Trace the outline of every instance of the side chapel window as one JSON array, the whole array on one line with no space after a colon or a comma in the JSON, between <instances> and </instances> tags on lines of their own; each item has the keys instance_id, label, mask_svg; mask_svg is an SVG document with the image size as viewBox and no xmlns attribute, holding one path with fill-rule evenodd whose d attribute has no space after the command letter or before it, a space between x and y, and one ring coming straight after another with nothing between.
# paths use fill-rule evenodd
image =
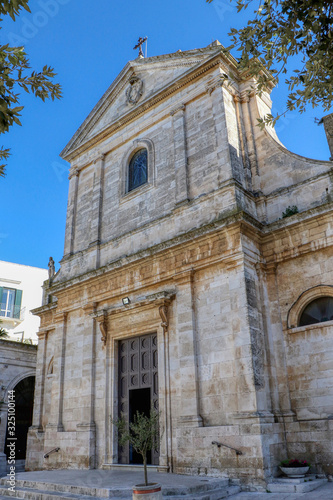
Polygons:
<instances>
[{"instance_id":1,"label":"side chapel window","mask_svg":"<svg viewBox=\"0 0 333 500\"><path fill-rule=\"evenodd\" d=\"M148 172L147 163L148 157L146 149L141 149L135 153L132 157L129 164L128 173L128 192L129 192L144 184L148 181Z\"/></svg>"},{"instance_id":2,"label":"side chapel window","mask_svg":"<svg viewBox=\"0 0 333 500\"><path fill-rule=\"evenodd\" d=\"M307 305L304 309L300 317L298 326L305 326L309 325L333 320L333 297L321 297L314 300Z\"/></svg>"}]
</instances>

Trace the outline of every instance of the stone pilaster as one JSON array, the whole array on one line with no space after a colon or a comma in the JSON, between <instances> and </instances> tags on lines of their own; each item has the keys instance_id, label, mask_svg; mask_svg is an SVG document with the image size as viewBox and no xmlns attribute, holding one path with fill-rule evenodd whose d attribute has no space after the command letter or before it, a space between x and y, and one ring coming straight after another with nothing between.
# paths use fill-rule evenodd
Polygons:
<instances>
[{"instance_id":1,"label":"stone pilaster","mask_svg":"<svg viewBox=\"0 0 333 500\"><path fill-rule=\"evenodd\" d=\"M72 254L74 250L75 228L76 219L77 203L77 199L79 179L79 170L74 167L70 171L69 179L70 181L69 185L68 204L67 208L66 229L65 238L64 257Z\"/></svg>"},{"instance_id":2,"label":"stone pilaster","mask_svg":"<svg viewBox=\"0 0 333 500\"><path fill-rule=\"evenodd\" d=\"M172 469L173 454L172 451L172 427L171 404L171 392L170 369L170 358L169 335L169 312L171 300L165 299L161 305L158 305L160 318L162 319L161 326L163 333L163 349L159 349L159 354L163 354L159 359L159 386L161 391L164 396L163 401L160 401L160 406L161 416L163 419L164 435L164 439L161 440L160 447L159 467L167 467L169 473Z\"/></svg>"},{"instance_id":3,"label":"stone pilaster","mask_svg":"<svg viewBox=\"0 0 333 500\"><path fill-rule=\"evenodd\" d=\"M46 359L47 351L48 331L42 331L40 330L38 334L38 346L37 357L36 380L34 398L33 420L32 424L34 428L40 432L44 431L43 430L43 420L44 398L45 385L46 371Z\"/></svg>"},{"instance_id":4,"label":"stone pilaster","mask_svg":"<svg viewBox=\"0 0 333 500\"><path fill-rule=\"evenodd\" d=\"M193 270L189 270L175 275L174 279L176 283L177 291L177 324L178 340L181 389L181 394L179 414L179 423L182 425L196 427L203 425L199 407L199 393L197 367L197 354L196 323L194 306L193 287Z\"/></svg>"},{"instance_id":5,"label":"stone pilaster","mask_svg":"<svg viewBox=\"0 0 333 500\"><path fill-rule=\"evenodd\" d=\"M240 140L241 151L242 157L242 162L244 167L244 171L245 187L251 191L252 189L251 167L248 155L247 141L244 124L243 109L242 111L241 99L238 95L234 95L233 97L235 104L235 108L237 121L238 133Z\"/></svg>"},{"instance_id":6,"label":"stone pilaster","mask_svg":"<svg viewBox=\"0 0 333 500\"><path fill-rule=\"evenodd\" d=\"M104 173L104 161L105 155L101 154L94 160L94 179L92 195L91 208L91 214L90 218L91 222L90 227L90 247L96 247L96 268L98 268L100 264L100 255L99 247L100 243L101 227L101 214L103 199Z\"/></svg>"},{"instance_id":7,"label":"stone pilaster","mask_svg":"<svg viewBox=\"0 0 333 500\"><path fill-rule=\"evenodd\" d=\"M284 337L282 327L282 321L278 294L277 271L277 265L268 266L258 265L257 271L261 276L261 293L265 322L267 343L268 363L270 370L270 389L272 401L273 412L279 421L294 421L294 416L291 407L287 370L286 356L284 344Z\"/></svg>"},{"instance_id":8,"label":"stone pilaster","mask_svg":"<svg viewBox=\"0 0 333 500\"><path fill-rule=\"evenodd\" d=\"M82 351L82 422L77 425L77 431L87 432L89 464L89 468L95 468L96 464L96 435L95 412L96 380L96 337L97 333L96 320L90 316L96 311L96 303L91 303L84 306L83 310L86 315L86 329Z\"/></svg>"},{"instance_id":9,"label":"stone pilaster","mask_svg":"<svg viewBox=\"0 0 333 500\"><path fill-rule=\"evenodd\" d=\"M223 86L226 79L220 76L207 87L207 91L210 95L215 128L216 148L218 171L218 185L231 178L232 178L232 169L227 130L226 116L223 97Z\"/></svg>"},{"instance_id":10,"label":"stone pilaster","mask_svg":"<svg viewBox=\"0 0 333 500\"><path fill-rule=\"evenodd\" d=\"M186 135L185 118L185 105L180 105L180 106L171 111L170 113L172 117L173 124L174 144L174 160L175 170L176 192L176 205L178 205L187 202L189 198L188 189L187 160Z\"/></svg>"},{"instance_id":11,"label":"stone pilaster","mask_svg":"<svg viewBox=\"0 0 333 500\"><path fill-rule=\"evenodd\" d=\"M257 392L264 384L262 371L262 367L264 363L263 354L260 343L256 343L255 332L251 328L249 313L249 308L248 299L251 294L251 284L246 282L244 262L241 258L238 262L234 262L228 269L230 310L231 318L235 318L230 323L230 327L233 338L234 352L234 361L233 374L236 382L237 400L236 411L232 411L232 418L248 418L254 415L258 410ZM253 303L256 299L254 294L250 299Z\"/></svg>"},{"instance_id":12,"label":"stone pilaster","mask_svg":"<svg viewBox=\"0 0 333 500\"><path fill-rule=\"evenodd\" d=\"M57 334L56 349L54 357L56 368L56 376L52 386L51 405L50 418L47 427L51 429L52 428L60 432L63 431L63 404L64 390L65 368L66 345L68 313L64 312L58 315L57 320L59 321Z\"/></svg>"},{"instance_id":13,"label":"stone pilaster","mask_svg":"<svg viewBox=\"0 0 333 500\"><path fill-rule=\"evenodd\" d=\"M260 184L259 169L257 159L257 154L255 141L254 134L254 126L251 114L250 105L250 101L253 96L253 92L252 95L245 91L244 95L242 92L241 99L243 116L243 120L245 131L248 153L248 159L249 159L252 177L252 187L254 191L260 191Z\"/></svg>"}]
</instances>

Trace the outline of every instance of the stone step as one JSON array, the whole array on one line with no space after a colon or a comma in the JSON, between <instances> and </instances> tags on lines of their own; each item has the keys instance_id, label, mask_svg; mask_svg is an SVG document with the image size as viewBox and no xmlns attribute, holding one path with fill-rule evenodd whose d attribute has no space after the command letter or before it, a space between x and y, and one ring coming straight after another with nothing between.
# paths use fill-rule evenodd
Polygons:
<instances>
[{"instance_id":1,"label":"stone step","mask_svg":"<svg viewBox=\"0 0 333 500\"><path fill-rule=\"evenodd\" d=\"M94 496L64 492L53 491L37 489L16 487L15 489L15 493L9 491L8 488L1 485L0 488L0 499L8 500L8 498L18 499L35 500L96 500L97 497L100 500L108 500L112 497L112 500L120 500L131 499L132 495L117 497L114 496L110 497L109 496L105 497L94 495Z\"/></svg>"},{"instance_id":2,"label":"stone step","mask_svg":"<svg viewBox=\"0 0 333 500\"><path fill-rule=\"evenodd\" d=\"M173 498L179 497L184 498L188 495L199 495L205 493L209 491L213 492L215 490L225 490L229 485L229 479L202 479L201 485L196 485L192 487L180 486L165 486L162 488L163 492L163 496Z\"/></svg>"},{"instance_id":3,"label":"stone step","mask_svg":"<svg viewBox=\"0 0 333 500\"><path fill-rule=\"evenodd\" d=\"M279 478L267 484L267 491L274 493L304 493L312 491L322 486L327 482L327 478L320 478L310 477L308 478L291 479L285 478Z\"/></svg>"},{"instance_id":4,"label":"stone step","mask_svg":"<svg viewBox=\"0 0 333 500\"><path fill-rule=\"evenodd\" d=\"M170 500L221 500L236 494L240 492L241 488L238 486L229 486L226 488L221 488L209 490L198 494L190 493L183 495L168 496L163 493L163 498L166 499L170 498Z\"/></svg>"},{"instance_id":5,"label":"stone step","mask_svg":"<svg viewBox=\"0 0 333 500\"><path fill-rule=\"evenodd\" d=\"M17 479L16 482L16 490L28 491L47 492L51 495L54 494L68 494L73 495L73 498L105 498L109 499L122 498L131 498L131 489L127 488L118 489L100 488L90 488L86 486L79 486L67 484L50 483L34 481L22 480ZM8 487L5 477L0 480L0 487L3 486ZM52 499L59 500L55 497L52 497ZM29 498L20 496L20 498Z\"/></svg>"},{"instance_id":6,"label":"stone step","mask_svg":"<svg viewBox=\"0 0 333 500\"><path fill-rule=\"evenodd\" d=\"M8 484L4 484L3 478L0 485L0 500L11 498L15 499L38 500L96 500L96 498L103 500L123 500L132 498L132 488L116 489L88 488L63 484L41 483L30 481L16 480L15 493L9 491ZM178 487L163 487L163 498L173 500L221 500L239 492L240 486L229 486L228 480L220 480L222 481L210 482L191 488Z\"/></svg>"}]
</instances>

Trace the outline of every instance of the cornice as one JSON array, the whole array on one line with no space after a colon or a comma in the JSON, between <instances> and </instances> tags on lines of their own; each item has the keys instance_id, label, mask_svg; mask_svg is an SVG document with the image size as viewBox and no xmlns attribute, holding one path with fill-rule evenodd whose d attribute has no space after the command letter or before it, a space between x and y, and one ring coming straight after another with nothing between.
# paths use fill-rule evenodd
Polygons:
<instances>
[{"instance_id":1,"label":"cornice","mask_svg":"<svg viewBox=\"0 0 333 500\"><path fill-rule=\"evenodd\" d=\"M17 340L1 339L0 340L1 350L3 355L5 350L10 350L14 349L19 350L30 350L37 351L38 347L36 344L27 344L23 342L18 342Z\"/></svg>"},{"instance_id":2,"label":"cornice","mask_svg":"<svg viewBox=\"0 0 333 500\"><path fill-rule=\"evenodd\" d=\"M321 227L331 223L333 210L333 203L329 203L331 210L328 211L326 206L322 206L303 212L294 215L288 218L277 221L265 227L261 239L261 245L262 253L267 265L277 264L315 252L329 248L333 246L333 237L325 235L321 237L317 235L313 240L309 237L307 241L296 245L292 238L302 232L304 235L308 225L310 230L314 220L319 220ZM269 253L265 248L272 242L274 243L273 253ZM280 246L278 245L287 235L289 244Z\"/></svg>"},{"instance_id":3,"label":"cornice","mask_svg":"<svg viewBox=\"0 0 333 500\"><path fill-rule=\"evenodd\" d=\"M273 224L265 226L256 220L246 212L240 211L219 220L216 220L200 228L195 229L172 239L136 253L125 258L121 258L97 270L87 272L83 274L53 285L50 291L53 295L64 291L74 286L78 286L92 279L114 271L121 271L126 267L127 269L136 264L141 260L181 245L183 249L185 244L191 244L193 240L202 236L208 236L215 231L238 226L242 234L247 234L255 239L259 243L262 249L269 241L276 239L276 231L286 232L291 226L277 227ZM272 258L268 257L264 263L270 266L274 263L281 262L309 252L312 252L318 249L308 245L298 251L296 255L292 248L280 255L274 254ZM196 263L195 270L211 266L218 262L225 263L230 259L230 265L234 266L235 255L229 255L224 258L220 257L208 262ZM39 312L45 312L49 310L46 305L44 308L39 308ZM296 225L304 221L298 220L292 224L297 231ZM320 213L318 213L309 219L309 222ZM167 276L166 281L172 279L172 276ZM306 217L305 213L301 214L297 214ZM331 244L326 241L326 246Z\"/></svg>"},{"instance_id":4,"label":"cornice","mask_svg":"<svg viewBox=\"0 0 333 500\"><path fill-rule=\"evenodd\" d=\"M49 304L47 304L31 310L30 312L34 315L39 315L39 314L51 311L57 308L57 302Z\"/></svg>"},{"instance_id":5,"label":"cornice","mask_svg":"<svg viewBox=\"0 0 333 500\"><path fill-rule=\"evenodd\" d=\"M328 202L330 203L323 204L317 207L298 213L286 218L280 219L264 226L262 231L263 233L263 240L265 243L272 238L276 238L276 234L279 232L283 232L293 230L291 229L296 229L299 224L305 224L310 223L316 218L320 217L321 224L323 223L323 219L326 215L330 221L332 220L333 206L333 202Z\"/></svg>"},{"instance_id":6,"label":"cornice","mask_svg":"<svg viewBox=\"0 0 333 500\"><path fill-rule=\"evenodd\" d=\"M261 199L267 200L267 199L276 197L280 197L285 194L293 191L297 188L301 186L308 185L321 179L330 176L333 172L333 168L331 169L314 175L308 178L290 185L278 188L268 193L256 192L255 194L256 200ZM320 160L312 160L315 162L322 164L329 164L332 162L318 161ZM311 159L303 158L309 162L313 162ZM284 150L287 151L289 154L289 150Z\"/></svg>"},{"instance_id":7,"label":"cornice","mask_svg":"<svg viewBox=\"0 0 333 500\"><path fill-rule=\"evenodd\" d=\"M103 321L105 317L112 316L122 315L130 313L135 309L140 308L149 308L171 303L177 293L174 290L168 290L145 296L139 298L132 302L128 305L119 307L118 305L112 306L107 308L103 308L91 313L90 312L90 316L98 321Z\"/></svg>"},{"instance_id":8,"label":"cornice","mask_svg":"<svg viewBox=\"0 0 333 500\"><path fill-rule=\"evenodd\" d=\"M200 228L195 229L172 239L136 253L130 256L118 259L103 267L93 271L89 271L83 274L53 285L49 293L56 294L74 286L80 285L92 279L113 271L121 271L125 268L135 265L141 260L154 255L159 254L165 251L176 247L182 245L182 249L185 244L192 244L194 239L203 236L208 236L213 232L217 230L222 230L233 225L239 225L242 220L244 225L246 222L250 225L255 225L259 231L261 225L245 212L237 212L218 220L216 220ZM228 255L227 257L219 256L218 263L233 257ZM200 267L199 263L196 263L196 268L205 267L212 265L212 261L208 264L204 263ZM217 261L214 258L214 263Z\"/></svg>"}]
</instances>

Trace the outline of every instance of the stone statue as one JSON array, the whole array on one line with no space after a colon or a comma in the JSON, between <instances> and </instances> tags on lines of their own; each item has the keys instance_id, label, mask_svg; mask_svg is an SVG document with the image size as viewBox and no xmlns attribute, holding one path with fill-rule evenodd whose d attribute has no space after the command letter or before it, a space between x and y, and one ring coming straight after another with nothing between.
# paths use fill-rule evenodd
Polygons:
<instances>
[{"instance_id":1,"label":"stone statue","mask_svg":"<svg viewBox=\"0 0 333 500\"><path fill-rule=\"evenodd\" d=\"M48 267L48 273L50 281L54 276L55 274L55 265L54 261L52 257L49 258Z\"/></svg>"}]
</instances>

